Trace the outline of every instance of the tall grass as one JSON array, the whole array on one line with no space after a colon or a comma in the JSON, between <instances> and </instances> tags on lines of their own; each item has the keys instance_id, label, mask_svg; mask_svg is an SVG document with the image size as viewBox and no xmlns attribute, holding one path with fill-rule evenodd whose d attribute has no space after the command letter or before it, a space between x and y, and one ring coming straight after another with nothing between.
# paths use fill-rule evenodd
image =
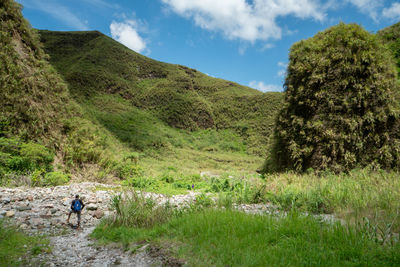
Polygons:
<instances>
[{"instance_id":1,"label":"tall grass","mask_svg":"<svg viewBox=\"0 0 400 267\"><path fill-rule=\"evenodd\" d=\"M312 217L305 217L295 213L291 213L285 218L276 218L268 216L262 216L250 215L230 210L203 209L199 211L188 213L172 218L167 223L155 225L151 228L136 228L101 226L94 231L93 236L99 240L105 241L122 242L127 245L131 242L147 240L159 245L166 244L170 247L171 252L186 260L189 266L394 266L400 264L400 244L382 245L369 236L365 230L338 224L331 225L323 223Z\"/></svg>"},{"instance_id":2,"label":"tall grass","mask_svg":"<svg viewBox=\"0 0 400 267\"><path fill-rule=\"evenodd\" d=\"M163 205L159 205L151 198L146 198L141 194L134 191L127 191L123 194L120 194L113 197L111 203L111 207L115 213L114 216L107 218L104 223L115 226L138 227L149 227L166 222L175 214L175 210L167 203Z\"/></svg>"}]
</instances>

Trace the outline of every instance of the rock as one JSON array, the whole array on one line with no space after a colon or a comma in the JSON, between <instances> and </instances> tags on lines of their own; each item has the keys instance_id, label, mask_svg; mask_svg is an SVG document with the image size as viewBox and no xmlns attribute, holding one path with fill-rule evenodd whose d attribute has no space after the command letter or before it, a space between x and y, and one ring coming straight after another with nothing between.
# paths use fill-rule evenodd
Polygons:
<instances>
[{"instance_id":1,"label":"rock","mask_svg":"<svg viewBox=\"0 0 400 267\"><path fill-rule=\"evenodd\" d=\"M18 209L16 210L21 211L25 211L33 209L32 208L28 206L21 206L16 208Z\"/></svg>"},{"instance_id":2,"label":"rock","mask_svg":"<svg viewBox=\"0 0 400 267\"><path fill-rule=\"evenodd\" d=\"M43 207L47 208L54 208L54 205L50 204L48 204Z\"/></svg>"},{"instance_id":3,"label":"rock","mask_svg":"<svg viewBox=\"0 0 400 267\"><path fill-rule=\"evenodd\" d=\"M98 202L97 199L93 198L89 199L87 203L90 204L94 204Z\"/></svg>"},{"instance_id":4,"label":"rock","mask_svg":"<svg viewBox=\"0 0 400 267\"><path fill-rule=\"evenodd\" d=\"M104 216L104 212L101 210L96 210L93 216L94 217L98 219L100 219Z\"/></svg>"},{"instance_id":5,"label":"rock","mask_svg":"<svg viewBox=\"0 0 400 267\"><path fill-rule=\"evenodd\" d=\"M0 216L4 216L6 213L6 211L0 211Z\"/></svg>"},{"instance_id":6,"label":"rock","mask_svg":"<svg viewBox=\"0 0 400 267\"><path fill-rule=\"evenodd\" d=\"M43 220L42 220L38 218L34 218L33 220L32 218L30 224L33 225L37 225L35 226L39 225L42 225L43 224Z\"/></svg>"},{"instance_id":7,"label":"rock","mask_svg":"<svg viewBox=\"0 0 400 267\"><path fill-rule=\"evenodd\" d=\"M51 214L55 214L58 210L54 208L52 209L51 210Z\"/></svg>"},{"instance_id":8,"label":"rock","mask_svg":"<svg viewBox=\"0 0 400 267\"><path fill-rule=\"evenodd\" d=\"M11 198L3 198L2 201L4 204L9 204L11 200L9 199Z\"/></svg>"},{"instance_id":9,"label":"rock","mask_svg":"<svg viewBox=\"0 0 400 267\"><path fill-rule=\"evenodd\" d=\"M29 201L33 201L33 197L32 196L28 196L27 199Z\"/></svg>"},{"instance_id":10,"label":"rock","mask_svg":"<svg viewBox=\"0 0 400 267\"><path fill-rule=\"evenodd\" d=\"M90 204L88 204L87 207L88 210L97 210L98 208L98 206L92 203Z\"/></svg>"},{"instance_id":11,"label":"rock","mask_svg":"<svg viewBox=\"0 0 400 267\"><path fill-rule=\"evenodd\" d=\"M25 229L24 230L28 228L28 225L26 224L21 224L20 227L21 229Z\"/></svg>"},{"instance_id":12,"label":"rock","mask_svg":"<svg viewBox=\"0 0 400 267\"><path fill-rule=\"evenodd\" d=\"M48 214L42 214L41 213L40 218L47 219L51 218L52 216Z\"/></svg>"},{"instance_id":13,"label":"rock","mask_svg":"<svg viewBox=\"0 0 400 267\"><path fill-rule=\"evenodd\" d=\"M67 199L69 198L64 198L63 201L63 205L66 206L70 206L71 204L71 200Z\"/></svg>"},{"instance_id":14,"label":"rock","mask_svg":"<svg viewBox=\"0 0 400 267\"><path fill-rule=\"evenodd\" d=\"M9 210L11 211L7 211L5 214L5 217L14 217L15 215L15 211L13 210Z\"/></svg>"}]
</instances>

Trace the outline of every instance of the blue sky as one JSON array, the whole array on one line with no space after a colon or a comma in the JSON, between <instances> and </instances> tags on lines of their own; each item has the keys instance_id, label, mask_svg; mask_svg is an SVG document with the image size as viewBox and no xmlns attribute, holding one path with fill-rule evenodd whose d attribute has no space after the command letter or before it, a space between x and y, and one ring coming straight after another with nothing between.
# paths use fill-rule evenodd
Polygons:
<instances>
[{"instance_id":1,"label":"blue sky","mask_svg":"<svg viewBox=\"0 0 400 267\"><path fill-rule=\"evenodd\" d=\"M379 0L330 0L326 1L312 0L115 0L17 0L24 6L23 13L34 28L65 31L80 30L98 30L120 42L139 53L161 61L189 66L211 76L233 81L264 91L281 91L290 48L293 43L312 36L316 33L340 22L361 24L368 31L375 32L400 20L400 2Z\"/></svg>"}]
</instances>

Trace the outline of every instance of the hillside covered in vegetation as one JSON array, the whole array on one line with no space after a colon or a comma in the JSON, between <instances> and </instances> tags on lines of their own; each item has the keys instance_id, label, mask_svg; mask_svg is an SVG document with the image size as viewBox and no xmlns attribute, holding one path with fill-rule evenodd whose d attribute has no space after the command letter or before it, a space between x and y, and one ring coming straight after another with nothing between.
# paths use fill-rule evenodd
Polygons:
<instances>
[{"instance_id":1,"label":"hillside covered in vegetation","mask_svg":"<svg viewBox=\"0 0 400 267\"><path fill-rule=\"evenodd\" d=\"M69 166L71 171L77 170L84 164L99 164L102 159L109 158L104 151L114 147L115 142L109 141L103 142L97 134L101 131L101 135L112 137L95 125L82 117L82 110L70 96L68 88L63 79L47 61L48 57L43 50L38 36L22 16L19 5L13 1L3 1L0 7L1 27L1 34L0 57L1 61L0 78L0 176L1 183L14 182L16 173L18 178L21 175L31 174L36 171L35 184L41 184L46 176L55 183L68 181L68 176L56 170L61 170Z\"/></svg>"},{"instance_id":2,"label":"hillside covered in vegetation","mask_svg":"<svg viewBox=\"0 0 400 267\"><path fill-rule=\"evenodd\" d=\"M263 156L273 127L274 117L282 98L282 93L262 93L256 90L231 82L211 77L197 71L184 66L164 63L153 60L135 52L97 31L89 32L63 32L39 31L46 52L50 55L50 61L63 76L70 86L71 93L77 101L87 107L91 107L98 112L104 111L104 106L111 107L113 102L119 102L119 107L114 109L112 113L121 115L125 110L125 115L129 117L126 109L145 111L148 116L154 116L171 127L192 131L203 129L211 129L220 130L231 129L240 136L248 147L248 153ZM139 140L135 141L128 137L124 131L120 132L121 125L113 125L112 120L108 120L99 114L95 115L98 120L124 142L137 149L143 150L146 145ZM161 138L159 142L163 143L167 142ZM144 132L134 133L140 135Z\"/></svg>"}]
</instances>

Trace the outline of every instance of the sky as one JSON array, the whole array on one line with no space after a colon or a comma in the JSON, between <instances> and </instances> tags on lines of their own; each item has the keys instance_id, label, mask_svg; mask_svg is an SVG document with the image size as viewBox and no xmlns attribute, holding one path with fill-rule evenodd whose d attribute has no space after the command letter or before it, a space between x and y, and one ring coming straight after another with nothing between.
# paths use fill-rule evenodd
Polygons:
<instances>
[{"instance_id":1,"label":"sky","mask_svg":"<svg viewBox=\"0 0 400 267\"><path fill-rule=\"evenodd\" d=\"M151 58L165 62L184 65L198 70L210 76L225 79L263 91L283 91L283 85L290 47L293 43L313 36L318 32L341 22L348 23L356 23L362 26L368 31L374 33L400 20L400 1L369 0L200 0L29 0L16 0L24 6L23 14L34 28L61 31L98 30L135 51Z\"/></svg>"}]
</instances>

